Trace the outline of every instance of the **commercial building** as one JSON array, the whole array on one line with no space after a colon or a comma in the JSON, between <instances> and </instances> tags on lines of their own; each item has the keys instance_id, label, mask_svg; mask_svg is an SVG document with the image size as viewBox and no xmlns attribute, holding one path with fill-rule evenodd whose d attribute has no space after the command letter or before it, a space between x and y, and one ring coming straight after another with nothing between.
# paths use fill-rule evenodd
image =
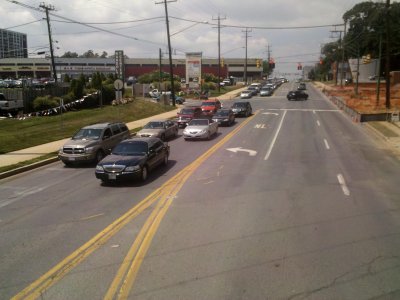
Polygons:
<instances>
[{"instance_id":1,"label":"commercial building","mask_svg":"<svg viewBox=\"0 0 400 300\"><path fill-rule=\"evenodd\" d=\"M22 33L11 31L10 30L0 29L0 59L5 58L27 58L28 56L27 35Z\"/></svg>"},{"instance_id":2,"label":"commercial building","mask_svg":"<svg viewBox=\"0 0 400 300\"><path fill-rule=\"evenodd\" d=\"M98 72L106 74L115 74L115 58L55 58L56 72L58 77L61 78L66 75L74 78L82 74L89 76L94 73ZM30 77L34 78L51 77L51 63L50 59L44 58L4 58L0 60L0 78L13 78ZM234 76L239 79L243 78L245 67L245 59L239 58L225 58L223 66L218 67L218 59L202 59L201 61L201 73L217 75L219 69L222 78ZM137 77L147 73L156 71L169 72L169 61L165 59L160 60L155 58L132 58L124 60L125 78L132 76ZM257 67L257 58L249 58L247 61L247 77L249 80L262 78L262 67ZM173 59L173 74L186 79L186 58L180 59Z\"/></svg>"}]
</instances>

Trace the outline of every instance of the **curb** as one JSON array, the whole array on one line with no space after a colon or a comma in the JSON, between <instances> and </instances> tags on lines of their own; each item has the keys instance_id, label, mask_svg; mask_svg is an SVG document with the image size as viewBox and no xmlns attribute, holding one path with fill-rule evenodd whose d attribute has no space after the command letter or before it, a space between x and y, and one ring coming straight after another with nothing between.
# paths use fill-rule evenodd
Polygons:
<instances>
[{"instance_id":1,"label":"curb","mask_svg":"<svg viewBox=\"0 0 400 300\"><path fill-rule=\"evenodd\" d=\"M58 157L53 157L55 158L51 158L41 161L25 166L14 169L4 172L0 173L0 179L2 179L16 175L24 172L38 168L42 166L47 165L54 162L59 161Z\"/></svg>"}]
</instances>

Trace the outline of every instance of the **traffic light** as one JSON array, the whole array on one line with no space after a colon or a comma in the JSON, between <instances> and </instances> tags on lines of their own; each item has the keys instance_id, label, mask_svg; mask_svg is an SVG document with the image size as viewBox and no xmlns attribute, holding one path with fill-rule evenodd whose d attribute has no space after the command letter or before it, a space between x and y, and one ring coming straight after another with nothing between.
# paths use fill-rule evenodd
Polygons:
<instances>
[{"instance_id":1,"label":"traffic light","mask_svg":"<svg viewBox=\"0 0 400 300\"><path fill-rule=\"evenodd\" d=\"M301 63L298 63L297 70L302 70L302 66Z\"/></svg>"},{"instance_id":2,"label":"traffic light","mask_svg":"<svg viewBox=\"0 0 400 300\"><path fill-rule=\"evenodd\" d=\"M220 63L221 67L224 67L224 60L225 59L221 58L221 62Z\"/></svg>"},{"instance_id":3,"label":"traffic light","mask_svg":"<svg viewBox=\"0 0 400 300\"><path fill-rule=\"evenodd\" d=\"M274 59L270 58L272 59L269 59L269 69L274 69L275 67L275 63Z\"/></svg>"},{"instance_id":4,"label":"traffic light","mask_svg":"<svg viewBox=\"0 0 400 300\"><path fill-rule=\"evenodd\" d=\"M365 55L367 56L362 56L363 63L366 64L370 63L371 61L371 55L369 54Z\"/></svg>"}]
</instances>

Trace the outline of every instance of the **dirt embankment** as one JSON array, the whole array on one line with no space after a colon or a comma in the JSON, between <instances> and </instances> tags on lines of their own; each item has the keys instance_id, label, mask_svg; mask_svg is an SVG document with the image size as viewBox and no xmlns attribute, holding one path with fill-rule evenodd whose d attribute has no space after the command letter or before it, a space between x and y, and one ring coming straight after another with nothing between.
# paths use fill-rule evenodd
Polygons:
<instances>
[{"instance_id":1,"label":"dirt embankment","mask_svg":"<svg viewBox=\"0 0 400 300\"><path fill-rule=\"evenodd\" d=\"M316 85L324 91L324 93L330 96L336 96L342 98L346 103L350 107L361 113L370 113L387 112L386 105L386 90L385 83L381 83L379 92L380 94L378 102L377 99L377 83L363 83L358 85L358 93L356 96L355 84L347 85L340 88L340 85L315 83ZM400 111L400 84L395 85L391 86L390 95L390 104L391 109L389 111Z\"/></svg>"}]
</instances>

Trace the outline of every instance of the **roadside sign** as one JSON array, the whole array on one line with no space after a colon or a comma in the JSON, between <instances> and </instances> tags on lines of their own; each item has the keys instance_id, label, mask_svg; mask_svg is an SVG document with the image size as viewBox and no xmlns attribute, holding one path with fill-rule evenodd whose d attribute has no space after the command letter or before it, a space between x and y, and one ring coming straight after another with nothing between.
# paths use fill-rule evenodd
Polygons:
<instances>
[{"instance_id":1,"label":"roadside sign","mask_svg":"<svg viewBox=\"0 0 400 300\"><path fill-rule=\"evenodd\" d=\"M120 79L118 79L114 81L114 86L116 90L121 90L123 88L123 84L124 85L122 80Z\"/></svg>"}]
</instances>

